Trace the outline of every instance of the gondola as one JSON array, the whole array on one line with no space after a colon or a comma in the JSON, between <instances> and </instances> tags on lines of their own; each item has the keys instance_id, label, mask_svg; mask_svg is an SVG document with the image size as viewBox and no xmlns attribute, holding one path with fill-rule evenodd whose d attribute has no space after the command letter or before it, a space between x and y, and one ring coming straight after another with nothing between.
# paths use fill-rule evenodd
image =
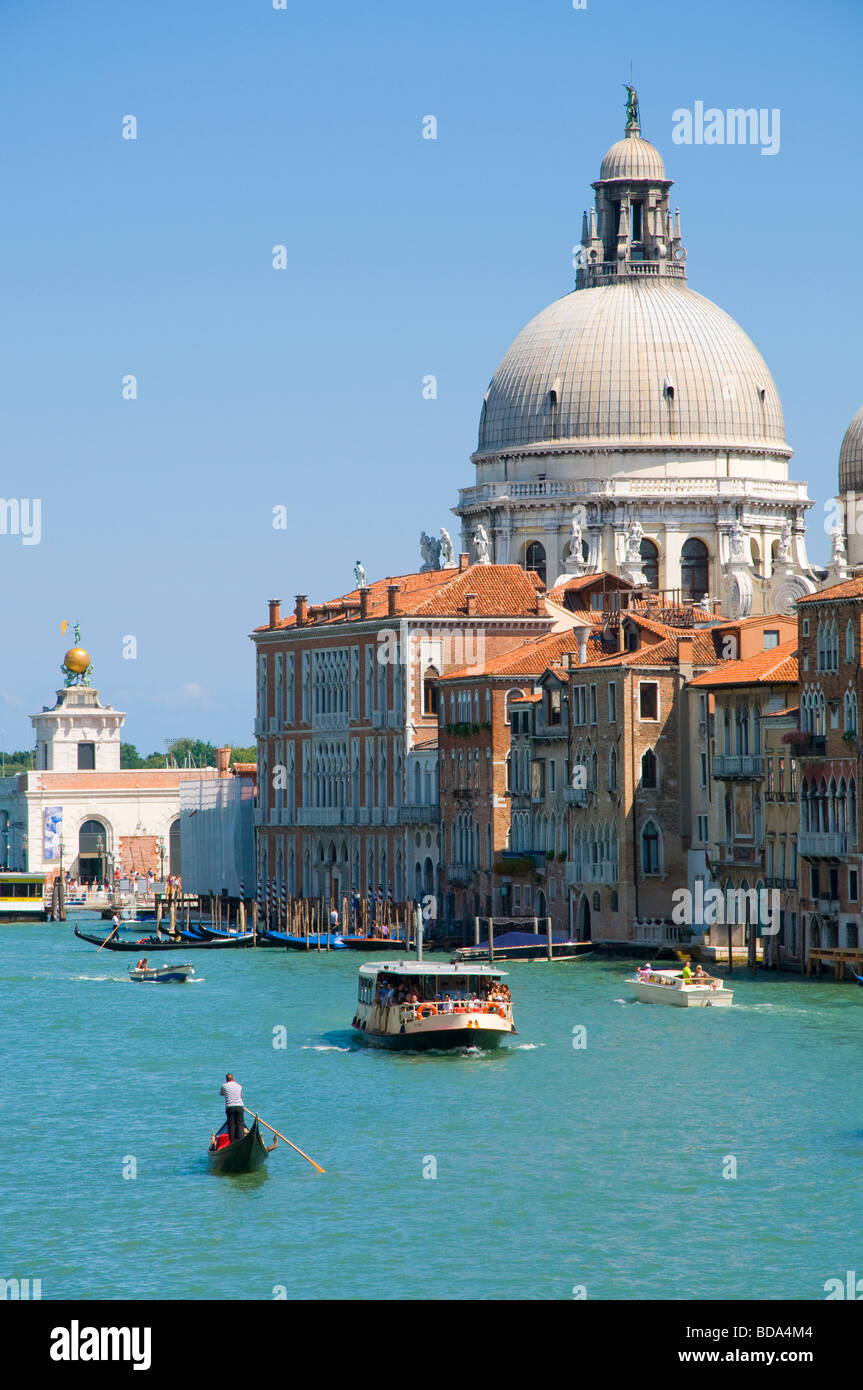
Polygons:
<instances>
[{"instance_id":1,"label":"gondola","mask_svg":"<svg viewBox=\"0 0 863 1390\"><path fill-rule=\"evenodd\" d=\"M266 1163L269 1153L279 1144L277 1139L269 1146L264 1143L256 1116L252 1125L243 1138L217 1148L216 1141L219 1136L228 1135L227 1121L212 1138L208 1151L210 1171L217 1174L241 1174L257 1171Z\"/></svg>"},{"instance_id":2,"label":"gondola","mask_svg":"<svg viewBox=\"0 0 863 1390\"><path fill-rule=\"evenodd\" d=\"M78 938L98 947L104 946L107 950L117 951L136 952L140 954L145 954L156 951L163 951L187 949L191 943L180 941L175 942L162 940L156 937L149 937L131 942L115 938L109 939L83 932L75 924L74 933Z\"/></svg>"},{"instance_id":3,"label":"gondola","mask_svg":"<svg viewBox=\"0 0 863 1390\"><path fill-rule=\"evenodd\" d=\"M271 931L267 933L269 939L293 950L306 950L308 940L308 949L317 950L320 942L320 949L340 950L345 948L345 943L339 933L310 933L307 939L306 935L298 936L293 936L283 932Z\"/></svg>"},{"instance_id":4,"label":"gondola","mask_svg":"<svg viewBox=\"0 0 863 1390\"><path fill-rule=\"evenodd\" d=\"M197 929L203 939L218 942L223 942L234 945L245 946L250 946L254 944L254 933L250 931L238 931L212 927L201 924Z\"/></svg>"},{"instance_id":5,"label":"gondola","mask_svg":"<svg viewBox=\"0 0 863 1390\"><path fill-rule=\"evenodd\" d=\"M252 932L239 939L194 939L189 935L178 940L169 940L151 936L133 941L121 940L114 937L107 939L82 932L75 924L74 933L78 938L96 946L112 951L148 953L158 951L201 949L220 949L252 946L253 939Z\"/></svg>"}]
</instances>

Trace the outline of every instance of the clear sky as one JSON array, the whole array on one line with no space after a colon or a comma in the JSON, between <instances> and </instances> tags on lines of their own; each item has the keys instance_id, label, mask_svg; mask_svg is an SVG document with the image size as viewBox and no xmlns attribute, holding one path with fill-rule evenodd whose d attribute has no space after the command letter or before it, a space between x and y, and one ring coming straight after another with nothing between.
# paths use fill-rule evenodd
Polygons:
<instances>
[{"instance_id":1,"label":"clear sky","mask_svg":"<svg viewBox=\"0 0 863 1390\"><path fill-rule=\"evenodd\" d=\"M671 7L626 0L459 0L302 3L298 0L148 0L142 4L4 0L0 12L4 332L0 336L1 496L42 500L41 543L0 534L3 640L0 661L0 720L6 749L32 745L29 713L52 701L64 648L59 622L79 619L103 699L128 712L126 737L147 752L180 735L250 744L255 709L251 628L266 619L268 598L320 600L350 590L358 556L372 578L419 567L418 532L449 525L459 486L470 485L481 397L500 358L525 321L573 286L571 254L604 150L623 133L623 81L638 86L644 134L661 149L680 209L690 285L737 318L767 359L783 400L794 475L811 485L810 559L824 561L823 500L833 494L840 438L863 399L861 351L860 0L693 0ZM781 110L781 149L673 144L672 111L695 105ZM439 378L438 400L422 399L424 374ZM137 377L138 400L122 399L125 375ZM438 140L422 139L424 116L436 116ZM287 270L272 269L275 244L287 247ZM137 140L122 139L124 116L137 118ZM271 526L277 505L288 507L287 530ZM137 660L123 659L124 637L137 638Z\"/></svg>"}]
</instances>

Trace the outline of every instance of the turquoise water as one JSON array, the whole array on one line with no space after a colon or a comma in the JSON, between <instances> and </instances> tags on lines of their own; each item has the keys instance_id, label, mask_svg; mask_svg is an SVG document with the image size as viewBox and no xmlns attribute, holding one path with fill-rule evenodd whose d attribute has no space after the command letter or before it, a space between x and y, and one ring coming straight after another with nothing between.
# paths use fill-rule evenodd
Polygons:
<instances>
[{"instance_id":1,"label":"turquoise water","mask_svg":"<svg viewBox=\"0 0 863 1390\"><path fill-rule=\"evenodd\" d=\"M359 953L189 952L200 982L183 986L134 987L123 978L132 957L97 951L72 937L71 926L0 927L3 1083L1 1277L42 1279L42 1298L274 1298L469 1298L569 1299L580 1284L591 1299L824 1298L824 1281L862 1268L863 1099L857 1081L863 1049L863 989L735 972L735 1006L729 1010L680 1010L628 1002L626 963L518 963L509 970L519 1036L498 1054L412 1055L378 1051L351 1040ZM328 1170L323 1177L281 1144L263 1174L231 1179L210 1176L204 1155L211 1128L224 1117L217 1089L228 1069L242 1081L248 1101ZM571 1046L577 1025L587 1029L585 1049ZM737 1179L722 1177L729 1155L736 1160ZM272 1046L278 1027L286 1029L286 1048Z\"/></svg>"}]
</instances>

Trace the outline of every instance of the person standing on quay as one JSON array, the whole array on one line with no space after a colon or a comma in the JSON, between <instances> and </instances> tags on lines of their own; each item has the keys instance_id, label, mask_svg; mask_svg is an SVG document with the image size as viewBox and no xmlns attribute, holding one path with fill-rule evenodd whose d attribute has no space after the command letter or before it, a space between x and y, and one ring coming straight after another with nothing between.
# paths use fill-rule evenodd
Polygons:
<instances>
[{"instance_id":1,"label":"person standing on quay","mask_svg":"<svg viewBox=\"0 0 863 1390\"><path fill-rule=\"evenodd\" d=\"M244 1119L244 1108L242 1088L240 1084L236 1082L232 1073L227 1073L225 1082L220 1089L220 1093L225 1099L226 1113L229 1141L231 1143L243 1138L245 1132Z\"/></svg>"}]
</instances>

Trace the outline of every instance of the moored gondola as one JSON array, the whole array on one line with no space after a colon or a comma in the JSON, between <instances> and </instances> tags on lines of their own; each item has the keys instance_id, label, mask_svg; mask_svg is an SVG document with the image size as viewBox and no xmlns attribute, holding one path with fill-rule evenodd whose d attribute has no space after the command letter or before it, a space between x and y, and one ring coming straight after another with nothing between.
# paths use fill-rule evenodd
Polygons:
<instances>
[{"instance_id":1,"label":"moored gondola","mask_svg":"<svg viewBox=\"0 0 863 1390\"><path fill-rule=\"evenodd\" d=\"M271 1146L266 1145L262 1137L257 1117L255 1115L252 1125L242 1138L232 1143L224 1143L228 1133L227 1122L212 1136L208 1152L208 1159L211 1172L230 1175L254 1172L261 1168L266 1162L269 1154L278 1144L277 1138Z\"/></svg>"}]
</instances>

